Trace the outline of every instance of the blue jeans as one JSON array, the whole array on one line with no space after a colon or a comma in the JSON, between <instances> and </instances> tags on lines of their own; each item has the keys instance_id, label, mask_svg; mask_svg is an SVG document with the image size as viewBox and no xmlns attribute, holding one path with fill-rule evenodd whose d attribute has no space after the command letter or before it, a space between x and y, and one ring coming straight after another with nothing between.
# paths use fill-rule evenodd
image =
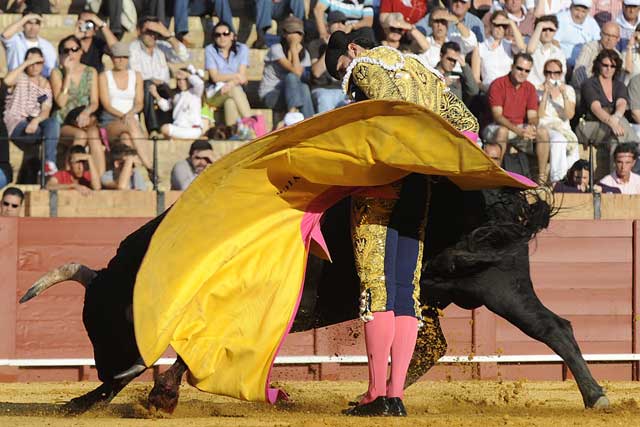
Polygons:
<instances>
[{"instance_id":1,"label":"blue jeans","mask_svg":"<svg viewBox=\"0 0 640 427\"><path fill-rule=\"evenodd\" d=\"M29 122L26 120L21 121L14 129L11 135L11 138L18 147L23 150L27 145L38 144L44 137L45 151L45 160L55 163L56 161L57 148L60 132L60 125L55 118L48 118L40 123L37 130L34 134L26 134L25 130Z\"/></svg>"},{"instance_id":2,"label":"blue jeans","mask_svg":"<svg viewBox=\"0 0 640 427\"><path fill-rule=\"evenodd\" d=\"M220 21L225 22L230 28L234 32L231 9L229 4L229 0L174 0L173 8L175 33L179 35L185 34L189 32L188 21L188 16L203 16L209 14L213 11ZM211 31L211 28L204 28L205 32Z\"/></svg>"},{"instance_id":3,"label":"blue jeans","mask_svg":"<svg viewBox=\"0 0 640 427\"><path fill-rule=\"evenodd\" d=\"M315 103L317 113L321 113L335 109L335 108L343 106L347 104L347 98L342 89L330 88L316 88L311 91L313 99Z\"/></svg>"},{"instance_id":4,"label":"blue jeans","mask_svg":"<svg viewBox=\"0 0 640 427\"><path fill-rule=\"evenodd\" d=\"M263 101L267 107L279 111L286 111L295 108L299 109L306 119L314 115L314 109L309 86L305 83L301 81L300 77L293 73L288 73L283 80L282 85L264 96Z\"/></svg>"},{"instance_id":5,"label":"blue jeans","mask_svg":"<svg viewBox=\"0 0 640 427\"><path fill-rule=\"evenodd\" d=\"M304 0L283 0L274 3L273 0L256 0L256 29L259 36L263 36L266 31L271 27L271 20L273 19L279 22L281 20L287 17L291 13L299 19L304 20L305 7L304 6Z\"/></svg>"},{"instance_id":6,"label":"blue jeans","mask_svg":"<svg viewBox=\"0 0 640 427\"><path fill-rule=\"evenodd\" d=\"M0 169L0 188L2 188L6 186L9 182L8 179L2 169Z\"/></svg>"}]
</instances>

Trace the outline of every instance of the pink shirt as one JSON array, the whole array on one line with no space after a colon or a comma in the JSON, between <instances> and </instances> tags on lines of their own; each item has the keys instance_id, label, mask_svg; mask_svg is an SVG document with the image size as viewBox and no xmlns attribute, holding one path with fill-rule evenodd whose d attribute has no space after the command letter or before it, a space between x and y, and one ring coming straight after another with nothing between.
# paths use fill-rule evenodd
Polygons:
<instances>
[{"instance_id":1,"label":"pink shirt","mask_svg":"<svg viewBox=\"0 0 640 427\"><path fill-rule=\"evenodd\" d=\"M631 172L630 178L628 182L622 182L617 176L615 172L601 179L601 183L609 186L619 188L623 194L640 194L640 175Z\"/></svg>"}]
</instances>

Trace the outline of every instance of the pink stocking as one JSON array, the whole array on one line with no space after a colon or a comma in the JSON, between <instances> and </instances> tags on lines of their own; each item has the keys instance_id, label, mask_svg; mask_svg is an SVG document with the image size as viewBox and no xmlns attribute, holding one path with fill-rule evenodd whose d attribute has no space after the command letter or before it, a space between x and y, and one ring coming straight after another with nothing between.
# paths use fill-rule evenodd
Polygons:
<instances>
[{"instance_id":1,"label":"pink stocking","mask_svg":"<svg viewBox=\"0 0 640 427\"><path fill-rule=\"evenodd\" d=\"M391 349L391 376L387 390L387 397L403 397L403 390L408 368L413 354L416 342L418 329L418 319L411 316L399 316L395 318L395 333Z\"/></svg>"},{"instance_id":2,"label":"pink stocking","mask_svg":"<svg viewBox=\"0 0 640 427\"><path fill-rule=\"evenodd\" d=\"M394 335L395 316L393 311L373 312L374 319L365 323L364 328L368 360L369 378L369 387L367 393L360 403L363 404L368 403L376 399L377 397L386 395L386 387L388 364L389 357Z\"/></svg>"}]
</instances>

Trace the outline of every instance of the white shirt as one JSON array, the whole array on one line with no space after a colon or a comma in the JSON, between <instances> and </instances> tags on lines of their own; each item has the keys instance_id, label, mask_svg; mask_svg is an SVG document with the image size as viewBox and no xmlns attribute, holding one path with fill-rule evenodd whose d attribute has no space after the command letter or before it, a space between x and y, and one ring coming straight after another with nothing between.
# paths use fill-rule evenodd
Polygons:
<instances>
[{"instance_id":1,"label":"white shirt","mask_svg":"<svg viewBox=\"0 0 640 427\"><path fill-rule=\"evenodd\" d=\"M469 31L469 37L464 38L459 32L450 34L448 34L445 40L447 42L456 42L460 46L462 55L466 55L472 51L478 44L475 34L471 31ZM442 45L438 44L432 36L426 36L430 47L419 55L424 58L431 67L435 68L440 61ZM461 72L460 64L456 64L457 69L453 70Z\"/></svg>"},{"instance_id":2,"label":"white shirt","mask_svg":"<svg viewBox=\"0 0 640 427\"><path fill-rule=\"evenodd\" d=\"M112 70L107 70L105 74L107 82L108 92L109 97L112 107L122 113L126 113L130 111L134 103L136 93L135 89L136 85L136 72L132 70L127 70L127 87L123 90L118 87L114 78Z\"/></svg>"},{"instance_id":3,"label":"white shirt","mask_svg":"<svg viewBox=\"0 0 640 427\"><path fill-rule=\"evenodd\" d=\"M560 44L568 63L573 66L579 54L580 50L584 44L594 40L600 40L600 28L592 16L587 16L582 24L578 24L574 22L569 11L560 12L557 16L559 23L558 29L556 33L555 38Z\"/></svg>"},{"instance_id":4,"label":"white shirt","mask_svg":"<svg viewBox=\"0 0 640 427\"><path fill-rule=\"evenodd\" d=\"M620 27L620 40L618 46L621 51L625 49L628 42L633 36L635 31L636 26L640 23L640 18L634 23L630 23L625 19L622 10L615 21Z\"/></svg>"},{"instance_id":5,"label":"white shirt","mask_svg":"<svg viewBox=\"0 0 640 427\"><path fill-rule=\"evenodd\" d=\"M625 183L617 177L616 173L614 172L611 174L606 176L600 180L601 183L609 186L619 188L623 194L640 194L640 175L635 173L631 172L629 181Z\"/></svg>"},{"instance_id":6,"label":"white shirt","mask_svg":"<svg viewBox=\"0 0 640 427\"><path fill-rule=\"evenodd\" d=\"M184 62L189 62L189 54L187 49L181 42L177 51L175 51L169 42L162 40L157 41L156 46L150 55L147 49L140 40L134 40L130 45L130 51L129 68L133 70L141 73L143 80L149 80L153 79L168 83L170 79L170 74L167 62L177 63Z\"/></svg>"},{"instance_id":7,"label":"white shirt","mask_svg":"<svg viewBox=\"0 0 640 427\"><path fill-rule=\"evenodd\" d=\"M484 42L479 44L479 53L481 60L481 78L483 85L488 87L496 78L501 77L509 73L513 60L513 44L504 38L494 50L492 47L494 40L492 37L488 37Z\"/></svg>"},{"instance_id":8,"label":"white shirt","mask_svg":"<svg viewBox=\"0 0 640 427\"><path fill-rule=\"evenodd\" d=\"M527 80L537 87L545 81L544 70L544 64L550 59L558 59L562 64L563 73L561 79L564 80L567 67L566 62L566 58L561 48L551 43L544 45L540 42L532 55L534 60L532 69Z\"/></svg>"},{"instance_id":9,"label":"white shirt","mask_svg":"<svg viewBox=\"0 0 640 427\"><path fill-rule=\"evenodd\" d=\"M173 96L173 100L160 99L157 103L162 112L170 110L173 104L173 125L186 128L197 127L201 127L202 123L201 113L202 107L202 96L204 89L204 82L198 75L191 75L187 78L191 86L188 90L182 91Z\"/></svg>"}]
</instances>

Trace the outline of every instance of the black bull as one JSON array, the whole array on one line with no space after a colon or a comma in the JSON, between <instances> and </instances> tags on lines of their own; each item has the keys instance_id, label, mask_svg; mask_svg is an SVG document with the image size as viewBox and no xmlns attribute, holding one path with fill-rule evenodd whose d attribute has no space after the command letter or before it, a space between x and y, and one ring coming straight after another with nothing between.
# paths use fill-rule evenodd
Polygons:
<instances>
[{"instance_id":1,"label":"black bull","mask_svg":"<svg viewBox=\"0 0 640 427\"><path fill-rule=\"evenodd\" d=\"M575 377L586 407L608 406L608 401L602 389L591 375L573 335L570 323L554 314L543 305L534 292L529 271L528 242L539 231L548 225L550 209L547 203L538 199L533 203L527 203L524 194L515 190L461 191L445 178L432 178L432 191L425 243L421 296L424 307L425 326L420 330L406 385L410 385L427 372L446 351L446 342L440 327L437 312L452 303L468 310L483 305L516 326L529 336L546 344L564 360ZM70 401L65 407L71 411L85 411L98 402L108 402L132 379L131 375L118 380L113 377L139 362L140 358L137 348L131 318L131 307L135 278L152 236L164 216L160 215L124 239L107 268L100 270L86 288L83 320L93 346L97 372L102 383L97 389ZM354 268L349 231L347 199L327 212L323 229L334 263L328 263L310 256L302 302L293 326L295 332L358 318L359 284ZM177 403L179 381L187 368L179 357L175 365L157 379L149 398L152 405L171 412ZM36 295L27 293L21 302Z\"/></svg>"}]
</instances>

